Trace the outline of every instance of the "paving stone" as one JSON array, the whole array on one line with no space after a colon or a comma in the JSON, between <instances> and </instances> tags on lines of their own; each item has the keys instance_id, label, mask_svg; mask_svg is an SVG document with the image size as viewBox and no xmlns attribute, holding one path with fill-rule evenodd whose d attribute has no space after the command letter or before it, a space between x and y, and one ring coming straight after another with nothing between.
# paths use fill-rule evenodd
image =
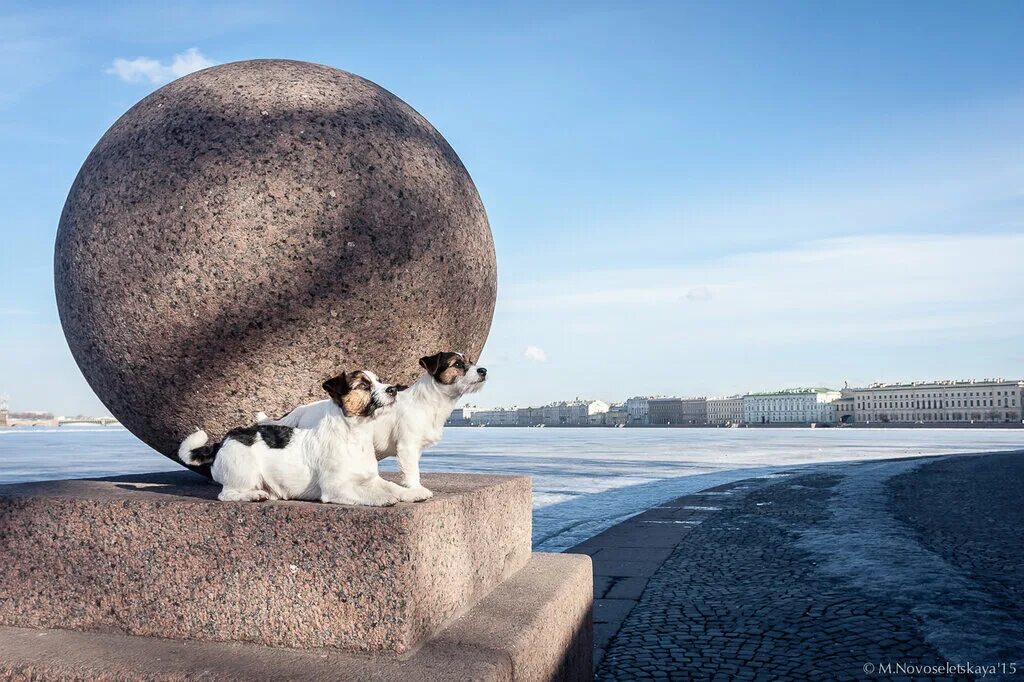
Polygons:
<instances>
[{"instance_id":1,"label":"paving stone","mask_svg":"<svg viewBox=\"0 0 1024 682\"><path fill-rule=\"evenodd\" d=\"M671 553L651 577L614 637L608 641L596 670L597 680L645 679L656 672L661 679L746 680L862 679L865 662L904 661L939 664L949 659L923 634L915 601L898 592L886 595L827 570L823 558L797 542L803 534L838 524L832 507L837 487L863 464L785 478L749 481L735 487L731 495L689 497L664 506L720 506L687 532L665 532L665 526L648 525L654 541L646 545L637 530L644 521L636 517L596 538L595 547L671 547ZM948 571L967 577L978 590L951 597L950 607L971 609L981 601L1007 626L1001 630L981 621L977 626L1004 639L991 645L1009 660L1024 660L1024 543L1019 542L1019 529L1024 526L1024 506L1019 503L1020 481L1024 480L1024 452L1006 455L946 458L895 478L888 483L889 511L905 525L908 546L918 541L925 550L940 558ZM630 577L619 577L606 592L605 603L627 593ZM623 570L610 561L601 570ZM601 561L603 549L594 554L595 565ZM664 518L669 509L646 518Z\"/></svg>"},{"instance_id":2,"label":"paving stone","mask_svg":"<svg viewBox=\"0 0 1024 682\"><path fill-rule=\"evenodd\" d=\"M623 599L600 599L594 601L593 616L594 623L620 622L625 618L636 603L635 601Z\"/></svg>"},{"instance_id":3,"label":"paving stone","mask_svg":"<svg viewBox=\"0 0 1024 682\"><path fill-rule=\"evenodd\" d=\"M648 582L648 578L633 577L617 578L614 583L606 593L602 594L603 597L611 598L639 600Z\"/></svg>"},{"instance_id":4,"label":"paving stone","mask_svg":"<svg viewBox=\"0 0 1024 682\"><path fill-rule=\"evenodd\" d=\"M674 548L668 547L644 547L630 548L604 547L591 554L595 561L639 561L663 563L671 554Z\"/></svg>"},{"instance_id":5,"label":"paving stone","mask_svg":"<svg viewBox=\"0 0 1024 682\"><path fill-rule=\"evenodd\" d=\"M653 575L661 566L661 562L651 561L604 561L596 557L593 562L595 576L626 577L647 577Z\"/></svg>"},{"instance_id":6,"label":"paving stone","mask_svg":"<svg viewBox=\"0 0 1024 682\"><path fill-rule=\"evenodd\" d=\"M605 648L609 642L616 634L621 624L621 618L612 622L594 622L593 629L594 647Z\"/></svg>"},{"instance_id":7,"label":"paving stone","mask_svg":"<svg viewBox=\"0 0 1024 682\"><path fill-rule=\"evenodd\" d=\"M597 599L604 597L609 589L610 589L616 580L615 578L608 576L594 576L594 598Z\"/></svg>"},{"instance_id":8,"label":"paving stone","mask_svg":"<svg viewBox=\"0 0 1024 682\"><path fill-rule=\"evenodd\" d=\"M641 531L634 530L620 531L613 529L594 538L581 546L592 547L675 547L689 531L690 527L685 525L659 525L649 524Z\"/></svg>"}]
</instances>

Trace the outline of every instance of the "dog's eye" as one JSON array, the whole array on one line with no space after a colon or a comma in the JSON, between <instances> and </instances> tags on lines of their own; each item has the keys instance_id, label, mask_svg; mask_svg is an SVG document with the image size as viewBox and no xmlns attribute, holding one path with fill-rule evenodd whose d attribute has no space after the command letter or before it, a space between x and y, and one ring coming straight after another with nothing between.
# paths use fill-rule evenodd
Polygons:
<instances>
[{"instance_id":1,"label":"dog's eye","mask_svg":"<svg viewBox=\"0 0 1024 682\"><path fill-rule=\"evenodd\" d=\"M370 389L370 385L366 382L361 382L358 387L359 388L363 390L368 390Z\"/></svg>"},{"instance_id":2,"label":"dog's eye","mask_svg":"<svg viewBox=\"0 0 1024 682\"><path fill-rule=\"evenodd\" d=\"M465 369L465 365L463 361L458 361L454 363L454 366L459 369Z\"/></svg>"}]
</instances>

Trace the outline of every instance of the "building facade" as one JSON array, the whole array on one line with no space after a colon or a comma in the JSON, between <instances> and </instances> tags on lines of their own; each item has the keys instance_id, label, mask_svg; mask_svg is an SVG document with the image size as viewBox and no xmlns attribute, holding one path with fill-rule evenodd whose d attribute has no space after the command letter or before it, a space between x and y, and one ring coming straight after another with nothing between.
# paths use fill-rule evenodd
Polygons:
<instances>
[{"instance_id":1,"label":"building facade","mask_svg":"<svg viewBox=\"0 0 1024 682\"><path fill-rule=\"evenodd\" d=\"M707 399L707 421L709 425L722 426L726 426L743 423L744 418L743 403L743 396L732 396L723 398L711 398Z\"/></svg>"},{"instance_id":2,"label":"building facade","mask_svg":"<svg viewBox=\"0 0 1024 682\"><path fill-rule=\"evenodd\" d=\"M447 426L470 426L474 413L480 409L473 406L463 406L454 409L445 422Z\"/></svg>"},{"instance_id":3,"label":"building facade","mask_svg":"<svg viewBox=\"0 0 1024 682\"><path fill-rule=\"evenodd\" d=\"M749 394L744 397L743 407L744 411L744 421L749 424L767 424L771 423L792 424L831 423L835 421L835 408L829 404L842 396L838 391L822 388L790 389L774 392Z\"/></svg>"},{"instance_id":4,"label":"building facade","mask_svg":"<svg viewBox=\"0 0 1024 682\"><path fill-rule=\"evenodd\" d=\"M708 412L707 401L705 397L697 398L685 398L681 400L682 404L683 424L694 426L706 426L708 422Z\"/></svg>"},{"instance_id":5,"label":"building facade","mask_svg":"<svg viewBox=\"0 0 1024 682\"><path fill-rule=\"evenodd\" d=\"M484 409L476 410L470 418L470 422L475 425L502 426L518 426L518 410L515 406L511 408L497 407L489 409Z\"/></svg>"},{"instance_id":6,"label":"building facade","mask_svg":"<svg viewBox=\"0 0 1024 682\"><path fill-rule=\"evenodd\" d=\"M606 426L626 426L629 422L629 417L627 409L624 404L613 404L607 412L603 414L603 424Z\"/></svg>"},{"instance_id":7,"label":"building facade","mask_svg":"<svg viewBox=\"0 0 1024 682\"><path fill-rule=\"evenodd\" d=\"M986 379L984 380L924 382L897 384L874 384L865 388L850 389L854 400L854 420L858 423L1019 423L1024 422L1024 381L1018 380Z\"/></svg>"},{"instance_id":8,"label":"building facade","mask_svg":"<svg viewBox=\"0 0 1024 682\"><path fill-rule=\"evenodd\" d=\"M669 425L682 423L682 399L675 397L660 397L648 399L648 423L654 425Z\"/></svg>"},{"instance_id":9,"label":"building facade","mask_svg":"<svg viewBox=\"0 0 1024 682\"><path fill-rule=\"evenodd\" d=\"M835 409L835 423L842 424L854 423L855 419L855 398L851 389L846 388L841 391L841 396L832 402Z\"/></svg>"},{"instance_id":10,"label":"building facade","mask_svg":"<svg viewBox=\"0 0 1024 682\"><path fill-rule=\"evenodd\" d=\"M610 407L609 403L599 400L577 400L552 404L542 407L542 417L544 425L559 426L589 426L591 415L607 412Z\"/></svg>"},{"instance_id":11,"label":"building facade","mask_svg":"<svg viewBox=\"0 0 1024 682\"><path fill-rule=\"evenodd\" d=\"M518 408L518 426L536 426L543 423L543 408L524 407L526 408Z\"/></svg>"},{"instance_id":12,"label":"building facade","mask_svg":"<svg viewBox=\"0 0 1024 682\"><path fill-rule=\"evenodd\" d=\"M625 407L628 417L628 423L633 424L649 424L649 402L652 398L649 396L638 396L627 399Z\"/></svg>"},{"instance_id":13,"label":"building facade","mask_svg":"<svg viewBox=\"0 0 1024 682\"><path fill-rule=\"evenodd\" d=\"M648 415L649 423L653 425L683 425L698 426L707 424L707 402L705 398L692 398L665 397L648 399Z\"/></svg>"}]
</instances>

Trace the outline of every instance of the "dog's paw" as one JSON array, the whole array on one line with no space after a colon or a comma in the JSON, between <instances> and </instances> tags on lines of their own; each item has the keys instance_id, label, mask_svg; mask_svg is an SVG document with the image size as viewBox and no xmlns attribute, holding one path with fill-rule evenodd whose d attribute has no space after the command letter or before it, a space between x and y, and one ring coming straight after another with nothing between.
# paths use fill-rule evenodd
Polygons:
<instances>
[{"instance_id":1,"label":"dog's paw","mask_svg":"<svg viewBox=\"0 0 1024 682\"><path fill-rule=\"evenodd\" d=\"M407 490L411 497L409 501L418 502L430 499L434 495L432 491L420 485Z\"/></svg>"},{"instance_id":2,"label":"dog's paw","mask_svg":"<svg viewBox=\"0 0 1024 682\"><path fill-rule=\"evenodd\" d=\"M222 489L218 496L218 500L225 501L254 502L260 502L270 500L270 494L264 490L244 490Z\"/></svg>"},{"instance_id":3,"label":"dog's paw","mask_svg":"<svg viewBox=\"0 0 1024 682\"><path fill-rule=\"evenodd\" d=\"M382 507L395 505L399 500L398 496L387 493L375 491L371 493L359 492L360 493L338 494L327 496L322 496L321 501L325 503L344 504L358 506L367 506Z\"/></svg>"},{"instance_id":4,"label":"dog's paw","mask_svg":"<svg viewBox=\"0 0 1024 682\"><path fill-rule=\"evenodd\" d=\"M363 497L358 503L358 504L366 506L380 506L378 507L392 506L399 502L399 498L395 495L387 494L375 494Z\"/></svg>"},{"instance_id":5,"label":"dog's paw","mask_svg":"<svg viewBox=\"0 0 1024 682\"><path fill-rule=\"evenodd\" d=\"M432 492L424 487L420 486L410 488L398 488L396 492L400 501L405 502L421 502L433 496Z\"/></svg>"}]
</instances>

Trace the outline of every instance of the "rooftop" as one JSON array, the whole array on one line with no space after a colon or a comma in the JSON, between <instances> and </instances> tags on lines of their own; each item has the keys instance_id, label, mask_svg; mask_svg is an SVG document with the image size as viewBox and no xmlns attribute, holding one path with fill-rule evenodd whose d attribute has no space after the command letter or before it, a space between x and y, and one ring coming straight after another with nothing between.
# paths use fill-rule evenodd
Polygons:
<instances>
[{"instance_id":1,"label":"rooftop","mask_svg":"<svg viewBox=\"0 0 1024 682\"><path fill-rule=\"evenodd\" d=\"M868 389L887 388L906 388L929 387L933 386L940 387L948 387L1005 384L1011 384L1020 386L1024 386L1024 380L1008 380L1001 378L988 378L984 379L959 380L951 379L928 381L924 381L893 383L876 382L867 386Z\"/></svg>"},{"instance_id":2,"label":"rooftop","mask_svg":"<svg viewBox=\"0 0 1024 682\"><path fill-rule=\"evenodd\" d=\"M750 396L770 396L801 395L839 392L837 390L825 387L801 387L799 388L791 388L774 391L754 392L747 394Z\"/></svg>"}]
</instances>

